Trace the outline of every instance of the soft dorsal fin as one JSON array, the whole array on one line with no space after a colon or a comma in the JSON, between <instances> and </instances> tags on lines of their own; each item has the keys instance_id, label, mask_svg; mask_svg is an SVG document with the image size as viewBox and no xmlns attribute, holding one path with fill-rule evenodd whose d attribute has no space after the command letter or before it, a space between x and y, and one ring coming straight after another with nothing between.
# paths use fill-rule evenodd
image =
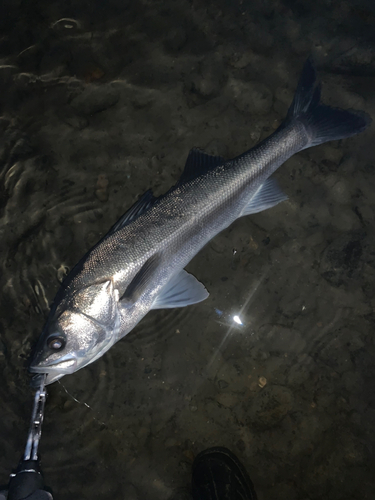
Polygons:
<instances>
[{"instance_id":1,"label":"soft dorsal fin","mask_svg":"<svg viewBox=\"0 0 375 500\"><path fill-rule=\"evenodd\" d=\"M198 281L195 277L184 270L181 270L180 272L173 276L163 288L155 300L151 308L152 309L157 309L183 307L200 302L206 299L209 294L203 284Z\"/></svg>"},{"instance_id":2,"label":"soft dorsal fin","mask_svg":"<svg viewBox=\"0 0 375 500\"><path fill-rule=\"evenodd\" d=\"M179 182L186 182L191 180L206 172L207 172L224 163L224 158L220 156L216 156L210 155L196 148L190 150L187 158L184 170L180 179Z\"/></svg>"},{"instance_id":3,"label":"soft dorsal fin","mask_svg":"<svg viewBox=\"0 0 375 500\"><path fill-rule=\"evenodd\" d=\"M152 190L149 190L144 193L136 203L117 221L107 234L105 238L112 235L116 232L132 222L142 214L146 212L155 202L157 198L153 196Z\"/></svg>"}]
</instances>

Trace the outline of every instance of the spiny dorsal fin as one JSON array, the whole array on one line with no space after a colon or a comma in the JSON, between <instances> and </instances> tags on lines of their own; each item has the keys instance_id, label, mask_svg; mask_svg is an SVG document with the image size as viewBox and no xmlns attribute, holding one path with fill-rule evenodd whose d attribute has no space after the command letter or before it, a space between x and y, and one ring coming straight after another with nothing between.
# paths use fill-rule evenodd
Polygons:
<instances>
[{"instance_id":1,"label":"spiny dorsal fin","mask_svg":"<svg viewBox=\"0 0 375 500\"><path fill-rule=\"evenodd\" d=\"M224 158L220 156L216 156L210 155L196 148L191 149L187 158L184 170L180 179L178 183L186 182L191 180L206 172L207 172L224 163Z\"/></svg>"}]
</instances>

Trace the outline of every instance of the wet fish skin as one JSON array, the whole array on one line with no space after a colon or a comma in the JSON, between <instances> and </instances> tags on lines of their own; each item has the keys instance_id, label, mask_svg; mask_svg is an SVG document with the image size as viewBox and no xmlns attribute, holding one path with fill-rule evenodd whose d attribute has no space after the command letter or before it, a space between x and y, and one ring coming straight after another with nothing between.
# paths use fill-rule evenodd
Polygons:
<instances>
[{"instance_id":1,"label":"wet fish skin","mask_svg":"<svg viewBox=\"0 0 375 500\"><path fill-rule=\"evenodd\" d=\"M189 154L181 180L169 192L156 200L149 191L130 209L98 244L85 255L68 276L58 292L31 362L30 371L36 373L48 373L47 383L51 383L65 375L74 372L99 358L116 342L130 332L150 309L184 306L202 301L209 295L204 286L183 269L208 241L240 217L269 208L286 199L271 176L275 170L291 156L299 151L328 141L352 136L366 129L371 120L365 113L339 110L320 104L320 87L315 84L316 78L315 69L310 58L305 64L294 99L285 121L272 135L250 150L230 161L207 155L194 148Z\"/></svg>"}]
</instances>

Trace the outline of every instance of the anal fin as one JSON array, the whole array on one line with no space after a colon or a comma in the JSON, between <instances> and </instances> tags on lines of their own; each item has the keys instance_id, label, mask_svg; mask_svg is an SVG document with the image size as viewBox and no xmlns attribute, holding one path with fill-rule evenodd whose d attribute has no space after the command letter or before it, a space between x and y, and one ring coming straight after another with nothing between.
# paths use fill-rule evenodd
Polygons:
<instances>
[{"instance_id":1,"label":"anal fin","mask_svg":"<svg viewBox=\"0 0 375 500\"><path fill-rule=\"evenodd\" d=\"M263 183L245 207L241 213L240 217L247 215L258 213L262 211L272 207L283 201L287 200L288 198L281 190L276 180L272 178L269 178Z\"/></svg>"}]
</instances>

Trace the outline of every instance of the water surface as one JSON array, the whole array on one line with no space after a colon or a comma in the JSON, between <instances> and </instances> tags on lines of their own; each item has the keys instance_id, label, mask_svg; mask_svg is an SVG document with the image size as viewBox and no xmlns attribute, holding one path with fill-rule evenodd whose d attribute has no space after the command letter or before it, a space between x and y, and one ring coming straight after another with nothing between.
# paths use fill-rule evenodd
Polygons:
<instances>
[{"instance_id":1,"label":"water surface","mask_svg":"<svg viewBox=\"0 0 375 500\"><path fill-rule=\"evenodd\" d=\"M212 241L187 267L211 292L206 302L181 310L151 312L132 333L94 364L50 386L41 446L43 472L57 499L149 498L160 500L185 497L189 488L191 463L197 453L210 446L227 446L242 460L254 482L260 499L337 500L372 498L374 491L374 285L374 127L361 136L317 147L294 156L276 174L289 200L266 212L242 219ZM1 17L0 60L0 190L1 285L0 320L1 393L0 472L4 482L23 451L31 408L26 361L39 335L61 278L143 192L151 187L157 195L167 191L180 176L190 147L231 158L251 147L278 127L290 103L305 59L313 53L323 85L323 102L337 107L363 109L375 116L374 8L370 2L343 3L334 1L298 2L196 1L169 2L37 2L24 5L5 1Z\"/></svg>"}]
</instances>

